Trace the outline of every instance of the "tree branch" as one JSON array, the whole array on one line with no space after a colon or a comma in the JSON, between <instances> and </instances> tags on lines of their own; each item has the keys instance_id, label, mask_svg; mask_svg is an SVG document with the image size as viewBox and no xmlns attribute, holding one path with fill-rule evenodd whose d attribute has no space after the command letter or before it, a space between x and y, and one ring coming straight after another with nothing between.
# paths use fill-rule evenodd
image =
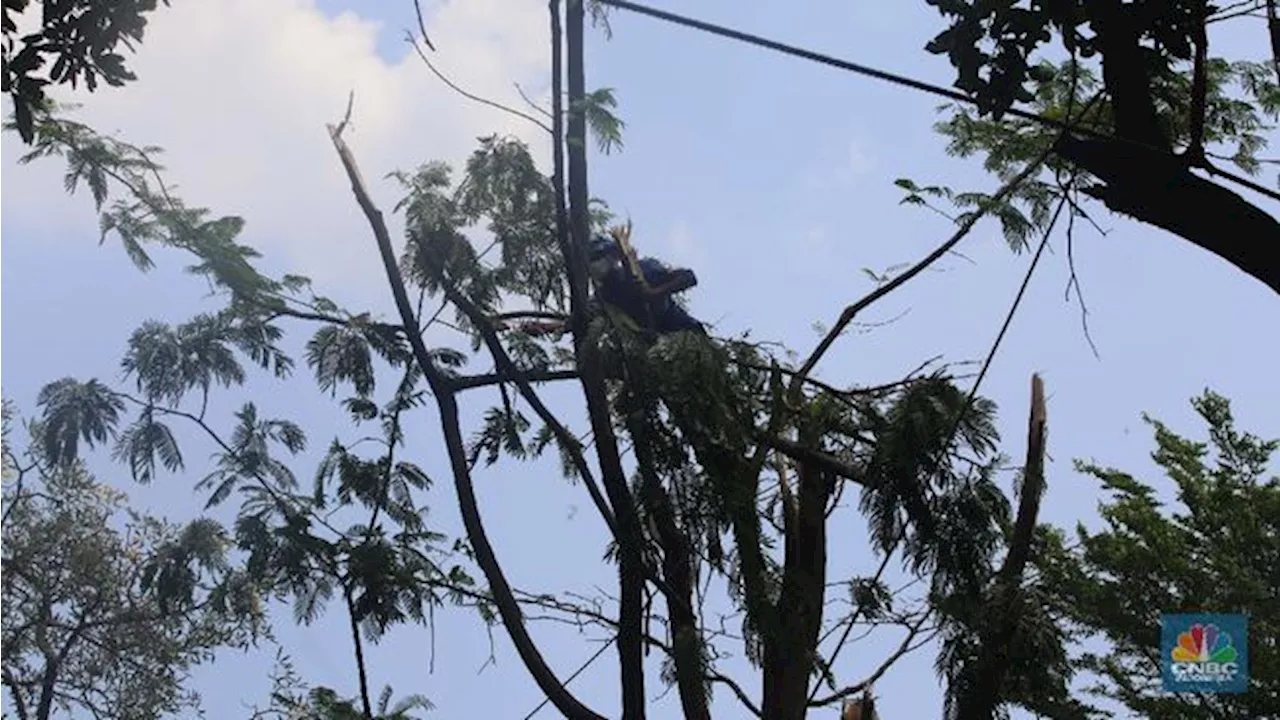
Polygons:
<instances>
[{"instance_id":1,"label":"tree branch","mask_svg":"<svg viewBox=\"0 0 1280 720\"><path fill-rule=\"evenodd\" d=\"M783 436L761 433L759 439L770 447L800 463L811 465L814 469L846 479L863 486L867 485L866 477L853 466L829 453L811 448Z\"/></svg>"},{"instance_id":2,"label":"tree branch","mask_svg":"<svg viewBox=\"0 0 1280 720\"><path fill-rule=\"evenodd\" d=\"M600 352L588 338L586 313L587 281L585 249L591 231L587 168L584 50L584 0L567 0L565 38L569 107L565 141L568 151L568 233L559 233L569 275L574 344L604 486L617 517L620 596L618 647L622 690L622 720L643 720L646 713L642 638L644 567L642 552L643 534L623 468L613 427ZM559 2L552 0L551 5L554 52L559 52ZM560 97L559 74L553 78L553 96L558 104ZM560 107L552 108L556 123L561 116ZM560 147L561 136L555 135L555 146ZM553 55L553 64L558 68L557 55Z\"/></svg>"},{"instance_id":3,"label":"tree branch","mask_svg":"<svg viewBox=\"0 0 1280 720\"><path fill-rule=\"evenodd\" d=\"M1276 0L1266 0L1266 15L1268 23L1269 38L1272 52L1272 64L1277 76L1277 80L1280 81L1280 12L1277 11L1277 5Z\"/></svg>"},{"instance_id":4,"label":"tree branch","mask_svg":"<svg viewBox=\"0 0 1280 720\"><path fill-rule=\"evenodd\" d=\"M411 33L406 33L408 41L422 61L433 74L451 89L466 98L471 100L505 112L533 123L550 134L553 130L537 118L505 105L473 94L458 86L436 68L419 46ZM414 0L420 34L427 47L434 52L435 48L428 38L419 0Z\"/></svg>"},{"instance_id":5,"label":"tree branch","mask_svg":"<svg viewBox=\"0 0 1280 720\"><path fill-rule=\"evenodd\" d=\"M1193 165L1219 177L1226 175L1196 153L1197 116L1204 114L1197 94L1203 92L1203 71L1193 70L1191 109L1192 146L1187 156L1174 156L1168 136L1160 125L1141 43L1142 29L1134 14L1136 6L1115 0L1101 0L1088 6L1089 20L1098 37L1103 63L1104 86L1111 98L1116 138L1078 138L1066 133L1054 144L1057 154L1106 183L1104 187L1085 188L1085 193L1104 202L1109 209L1171 232L1215 254L1280 293L1280 268L1271 260L1280 244L1280 222L1236 193L1190 172ZM1280 195L1255 183L1231 178L1240 184L1277 200ZM1198 58L1208 37L1194 37ZM1196 36L1203 30L1203 13L1195 20L1200 23Z\"/></svg>"},{"instance_id":6,"label":"tree branch","mask_svg":"<svg viewBox=\"0 0 1280 720\"><path fill-rule=\"evenodd\" d=\"M855 684L846 687L830 695L814 700L808 704L812 707L830 705L863 691L872 686L876 682L901 658L926 643L931 641L937 631L932 631L918 643L911 643L919 633L925 622L929 617L929 613L925 613L909 630L907 635L896 650L885 660L865 679Z\"/></svg>"},{"instance_id":7,"label":"tree branch","mask_svg":"<svg viewBox=\"0 0 1280 720\"><path fill-rule=\"evenodd\" d=\"M465 443L461 435L457 402L450 384L434 365L422 339L417 333L407 333L415 357L436 398L464 524L478 564L486 577L499 613L517 651L536 683L561 713L571 720L605 720L574 697L557 678L542 656L524 624L520 610L484 529L466 460ZM373 231L403 326L410 329L417 326L384 219L370 197L351 153L340 133L340 128L329 125L331 138L347 174L357 201Z\"/></svg>"},{"instance_id":8,"label":"tree branch","mask_svg":"<svg viewBox=\"0 0 1280 720\"><path fill-rule=\"evenodd\" d=\"M976 687L959 702L958 720L989 720L994 717L1011 659L1011 648L1019 628L1022 575L1030 556L1036 521L1045 484L1044 471L1045 436L1047 423L1043 383L1039 375L1033 375L1028 432L1028 443L1020 501L1008 552L997 576L999 593L991 616L1001 618L994 631L984 638L979 655Z\"/></svg>"},{"instance_id":9,"label":"tree branch","mask_svg":"<svg viewBox=\"0 0 1280 720\"><path fill-rule=\"evenodd\" d=\"M1103 201L1109 209L1171 232L1214 254L1280 294L1280 266L1273 260L1280 245L1280 222L1232 191L1192 173L1183 161L1172 155L1142 148L1125 148L1117 144L1063 136L1054 147L1061 156L1106 183L1102 187L1085 188L1086 194ZM1225 222L1231 230L1224 233Z\"/></svg>"},{"instance_id":10,"label":"tree branch","mask_svg":"<svg viewBox=\"0 0 1280 720\"><path fill-rule=\"evenodd\" d=\"M969 215L959 229L947 240L913 266L843 310L835 324L792 378L791 394L797 393L801 384L845 329L859 313L912 279L954 248L992 207L999 204L1037 171L1052 152L1053 148L1047 148L1017 175L998 189L988 202Z\"/></svg>"},{"instance_id":11,"label":"tree branch","mask_svg":"<svg viewBox=\"0 0 1280 720\"><path fill-rule=\"evenodd\" d=\"M628 430L634 442L637 465L641 476L643 496L663 551L663 577L675 597L668 595L667 601L675 676L685 720L711 720L704 680L707 674L703 652L703 639L693 608L694 575L691 565L691 549L688 536L678 525L672 503L655 470L656 464L650 439L640 421L632 414L627 415Z\"/></svg>"},{"instance_id":12,"label":"tree branch","mask_svg":"<svg viewBox=\"0 0 1280 720\"><path fill-rule=\"evenodd\" d=\"M798 466L795 516L785 539L782 585L774 615L779 627L764 637L765 678L763 706L764 717L781 720L802 720L807 716L808 681L813 668L818 637L821 629L825 588L827 539L826 532L826 505L832 486L830 475L802 461Z\"/></svg>"},{"instance_id":13,"label":"tree branch","mask_svg":"<svg viewBox=\"0 0 1280 720\"><path fill-rule=\"evenodd\" d=\"M842 623L847 623L843 632L832 651L830 656L826 661L826 666L830 671L857 623L858 618L866 609L866 603L859 603L854 610ZM894 553L886 552L875 574L870 580L874 583L879 583ZM816 679L807 701L812 705L821 685ZM835 676L829 672L829 677ZM823 642L820 638L819 643Z\"/></svg>"},{"instance_id":14,"label":"tree branch","mask_svg":"<svg viewBox=\"0 0 1280 720\"><path fill-rule=\"evenodd\" d=\"M547 370L545 371L518 371L514 374L502 372L460 377L451 380L452 387L457 391L480 388L506 383L529 383L579 379L579 373L575 370Z\"/></svg>"},{"instance_id":15,"label":"tree branch","mask_svg":"<svg viewBox=\"0 0 1280 720\"><path fill-rule=\"evenodd\" d=\"M1186 151L1187 159L1192 165L1201 165L1205 163L1204 137L1206 114L1208 37L1206 28L1208 9L1205 0L1195 0L1193 4L1195 8L1194 27L1191 32L1194 45L1193 69L1189 110L1189 144Z\"/></svg>"},{"instance_id":16,"label":"tree branch","mask_svg":"<svg viewBox=\"0 0 1280 720\"><path fill-rule=\"evenodd\" d=\"M374 718L369 691L368 680L362 642L360 635L354 602L351 592L350 586L344 586L344 593L347 611L349 618L349 624L358 673L359 688L363 711L367 718Z\"/></svg>"}]
</instances>

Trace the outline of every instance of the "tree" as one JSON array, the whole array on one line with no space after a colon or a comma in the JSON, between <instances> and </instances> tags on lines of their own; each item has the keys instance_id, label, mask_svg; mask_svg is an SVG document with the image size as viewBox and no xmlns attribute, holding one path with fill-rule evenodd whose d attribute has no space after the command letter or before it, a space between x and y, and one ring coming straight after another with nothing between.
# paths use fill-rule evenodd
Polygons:
<instances>
[{"instance_id":1,"label":"tree","mask_svg":"<svg viewBox=\"0 0 1280 720\"><path fill-rule=\"evenodd\" d=\"M13 99L16 127L24 142L31 143L34 130L34 115L47 101L45 90L50 85L68 84L74 89L81 81L88 91L96 90L99 80L111 86L119 86L136 79L116 49L122 44L131 51L143 38L148 15L159 6L158 0L79 0L33 3L40 6L42 16L40 30L18 37L18 18L32 3L28 0L4 0L0 26L3 32L3 64L2 91ZM39 73L51 59L53 63L45 77Z\"/></svg>"},{"instance_id":2,"label":"tree","mask_svg":"<svg viewBox=\"0 0 1280 720\"><path fill-rule=\"evenodd\" d=\"M953 117L938 127L951 141L950 151L963 156L984 152L987 167L1005 177L1028 158L1052 151L1047 167L1056 179L1025 183L1015 201L1031 211L1021 224L1030 227L1047 222L1046 208L1056 197L1071 196L1074 214L1085 215L1079 194L1100 200L1110 209L1167 230L1215 254L1280 293L1280 268L1272 258L1280 241L1280 225L1273 216L1217 182L1192 172L1198 170L1279 199L1275 191L1226 172L1216 163L1225 159L1252 176L1271 160L1257 157L1267 144L1263 136L1280 113L1280 48L1276 43L1269 61L1232 61L1209 54L1209 27L1230 21L1246 22L1261 16L1263 8L1274 18L1274 3L1260 1L1214 6L1202 0L1166 0L980 3L957 0L928 0L951 24L927 45L928 52L947 55L957 72L956 87L977 101L977 114L951 106ZM1070 59L1056 63L1035 54L1056 36Z\"/></svg>"},{"instance_id":3,"label":"tree","mask_svg":"<svg viewBox=\"0 0 1280 720\"><path fill-rule=\"evenodd\" d=\"M754 715L786 720L863 693L901 656L941 633L946 639L938 665L951 684L957 708L977 694L975 678L999 677L978 713L1006 704L1068 707L1064 639L1033 600L1046 591L1023 577L1042 477L1027 483L1017 515L997 482L1006 460L998 451L994 403L960 387L946 368L927 366L885 386L833 385L810 374L860 311L919 274L1039 169L1038 159L976 207L937 252L841 312L837 323L803 362L748 338L654 337L591 300L584 246L613 220L587 187L587 133L608 149L621 125L608 111L612 94L586 91L583 52L585 9L575 1L563 12L552 2L554 155L549 176L518 140L485 136L455 182L451 168L434 161L395 175L404 188L405 237L398 248L344 138L346 119L330 128L332 141L375 242L397 307L392 320L340 307L298 276L269 277L253 267L259 253L237 240L244 222L185 205L166 186L153 148L139 149L54 114L40 113L30 160L59 154L68 161L68 188L88 185L103 219L140 270L153 268L157 249L195 257L188 270L213 285L226 305L178 325L147 321L131 337L122 364L129 386L66 378L42 391L39 445L48 463L65 468L104 444L142 482L186 467L171 424L184 423L212 445L217 456L197 486L213 508L239 496L233 536L238 567L270 596L289 600L304 624L340 597L350 623L358 695L349 703L325 688L310 695L314 712L358 705L362 718L376 715L362 648L403 623L423 622L432 607L447 603L474 606L484 621L500 620L528 671L555 709L572 719L619 714L586 707L548 664L528 630L530 606L598 628L617 649L621 718L639 720L646 715L644 651L657 650L687 718L710 718L710 686L721 685ZM611 534L598 540L618 564L618 607L512 588L486 532L472 483L484 463L535 458L553 447L567 475L587 491ZM340 399L355 426L330 445L308 488L301 487L297 457L307 443L306 429L290 418L267 418L249 401L231 419L205 416L211 392L236 393L252 372L288 383L296 361L285 349L286 327L313 327L304 357L319 390ZM410 459L424 450L404 435L402 419L430 403L439 420L466 539L451 540L430 528L427 497L440 501L427 474ZM842 514L841 498L856 491L880 562L860 577L828 577L826 528ZM902 644L868 679L837 678L831 665L860 622L901 628ZM547 407L538 391L545 382L576 382L581 385L590 445ZM459 396L484 392L494 403L469 441L460 417ZM568 321L568 339L531 336L506 321L551 315ZM758 692L718 668L728 652L747 656L757 668ZM915 596L890 593L884 573L896 558L924 588ZM706 618L710 582L741 632L718 632ZM450 308L459 349L423 339ZM1008 645L1018 652L987 666L991 649ZM376 434L373 453L356 447L372 425ZM432 316L419 309L428 294L440 303ZM485 245L467 239L475 230L487 234Z\"/></svg>"},{"instance_id":4,"label":"tree","mask_svg":"<svg viewBox=\"0 0 1280 720\"><path fill-rule=\"evenodd\" d=\"M433 705L422 695L405 696L392 705L393 689L386 685L379 695L376 713L367 715L359 708L360 698L343 698L331 689L322 687L310 688L294 669L291 659L282 652L278 652L268 707L261 709L256 707L249 720L370 720L421 720L422 716L411 714L412 710L431 710Z\"/></svg>"},{"instance_id":5,"label":"tree","mask_svg":"<svg viewBox=\"0 0 1280 720\"><path fill-rule=\"evenodd\" d=\"M17 720L48 720L56 711L88 713L101 719L138 720L179 713L198 704L198 695L185 686L190 669L211 659L218 648L249 646L264 628L261 601L244 574L227 568L224 550L229 541L215 524L197 519L180 528L127 508L124 494L98 482L78 463L51 468L38 451L16 452L9 446L10 405L5 404L3 527L3 681Z\"/></svg>"},{"instance_id":6,"label":"tree","mask_svg":"<svg viewBox=\"0 0 1280 720\"><path fill-rule=\"evenodd\" d=\"M1154 429L1156 448L1152 457L1176 492L1177 505L1159 500L1163 489L1123 471L1091 462L1077 462L1078 469L1099 481L1113 497L1100 508L1106 528L1092 533L1080 526L1070 547L1061 531L1047 535L1041 572L1054 591L1053 605L1064 615L1078 637L1101 638L1107 647L1101 652L1079 652L1075 661L1098 678L1088 692L1119 704L1141 718L1260 718L1280 715L1280 652L1273 639L1280 636L1280 599L1277 595L1277 572L1280 562L1280 476L1265 477L1280 440L1265 440L1236 428L1228 400L1207 390L1191 403L1207 427L1207 440L1195 441L1182 436L1156 419L1144 418ZM1248 612L1250 683L1249 693L1193 696L1160 692L1158 612Z\"/></svg>"}]
</instances>

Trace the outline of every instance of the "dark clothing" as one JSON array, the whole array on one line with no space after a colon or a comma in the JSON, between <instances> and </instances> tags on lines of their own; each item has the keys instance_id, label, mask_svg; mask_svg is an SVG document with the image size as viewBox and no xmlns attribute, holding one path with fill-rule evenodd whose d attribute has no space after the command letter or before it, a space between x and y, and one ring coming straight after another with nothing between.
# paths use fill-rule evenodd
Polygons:
<instances>
[{"instance_id":1,"label":"dark clothing","mask_svg":"<svg viewBox=\"0 0 1280 720\"><path fill-rule=\"evenodd\" d=\"M623 263L616 263L602 283L599 292L599 299L616 307L642 327L662 334L688 330L705 334L702 324L691 316L668 295L646 296L643 289ZM667 268L655 259L647 258L639 261L640 269L648 285L655 287L671 282L681 275L687 277L688 283L684 290L696 284L696 278L691 270Z\"/></svg>"}]
</instances>

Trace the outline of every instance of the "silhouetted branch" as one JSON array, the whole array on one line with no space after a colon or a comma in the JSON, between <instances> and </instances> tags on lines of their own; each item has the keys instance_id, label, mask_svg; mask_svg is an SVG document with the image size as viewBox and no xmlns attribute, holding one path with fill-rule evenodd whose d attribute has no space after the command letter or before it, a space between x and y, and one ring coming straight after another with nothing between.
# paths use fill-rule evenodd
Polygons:
<instances>
[{"instance_id":1,"label":"silhouetted branch","mask_svg":"<svg viewBox=\"0 0 1280 720\"><path fill-rule=\"evenodd\" d=\"M357 667L361 702L364 713L367 718L374 718L369 690L367 673L362 640L360 636L355 604L349 586L344 588L344 596L346 603L346 608L349 620L349 625Z\"/></svg>"},{"instance_id":2,"label":"silhouetted branch","mask_svg":"<svg viewBox=\"0 0 1280 720\"><path fill-rule=\"evenodd\" d=\"M867 689L877 681L902 657L927 643L931 642L937 631L933 630L918 642L912 642L921 631L925 622L930 617L929 613L925 613L909 630L907 635L896 650L885 660L865 679L855 684L846 687L832 694L809 702L810 707L823 706L833 704Z\"/></svg>"},{"instance_id":3,"label":"silhouetted branch","mask_svg":"<svg viewBox=\"0 0 1280 720\"><path fill-rule=\"evenodd\" d=\"M577 379L580 375L574 370L521 371L514 374L504 373L492 373L454 378L451 382L452 386L455 390L460 391L496 385L504 383L517 383L521 382L530 383Z\"/></svg>"},{"instance_id":4,"label":"silhouetted branch","mask_svg":"<svg viewBox=\"0 0 1280 720\"><path fill-rule=\"evenodd\" d=\"M830 347L859 313L912 279L954 248L991 209L1000 203L1037 171L1052 152L1052 148L1047 148L1016 176L997 190L990 200L968 216L961 226L951 237L914 265L843 310L835 324L818 345L793 378L792 393L796 392L803 379L810 373Z\"/></svg>"},{"instance_id":5,"label":"silhouetted branch","mask_svg":"<svg viewBox=\"0 0 1280 720\"><path fill-rule=\"evenodd\" d=\"M601 354L587 336L587 280L586 245L590 235L591 214L587 172L584 11L583 0L570 0L565 7L564 47L569 108L564 136L554 133L554 146L559 154L562 141L567 148L567 203L557 203L558 234L569 277L574 345L603 484L617 519L620 597L618 646L622 692L622 720L643 720L646 714L642 632L645 567L643 552L644 535L622 463L614 431ZM549 7L552 16L553 70L559 71L559 1L551 0ZM553 76L553 101L559 104L561 93L559 72ZM568 205L568 227L562 224L559 208ZM555 106L552 119L558 131L561 111Z\"/></svg>"},{"instance_id":6,"label":"silhouetted branch","mask_svg":"<svg viewBox=\"0 0 1280 720\"><path fill-rule=\"evenodd\" d=\"M996 605L989 615L1000 618L998 626L984 638L978 657L979 666L975 672L977 683L973 690L960 699L957 720L989 720L994 717L1010 662L1011 646L1017 634L1021 612L1022 575L1030 556L1036 521L1045 484L1044 471L1045 439L1047 423L1043 382L1038 374L1033 374L1028 433L1028 443L1019 506L1008 552L997 575Z\"/></svg>"},{"instance_id":7,"label":"silhouetted branch","mask_svg":"<svg viewBox=\"0 0 1280 720\"><path fill-rule=\"evenodd\" d=\"M422 50L411 33L406 33L406 38L427 68L448 87L464 97L471 100L505 112L533 123L550 134L552 129L540 120L523 112L502 104L473 94L463 89L438 70ZM434 52L435 48L427 37L424 20L421 12L419 0L414 1L420 33L425 44Z\"/></svg>"},{"instance_id":8,"label":"silhouetted branch","mask_svg":"<svg viewBox=\"0 0 1280 720\"><path fill-rule=\"evenodd\" d=\"M525 627L520 610L484 529L466 460L465 444L461 433L457 400L446 379L434 365L422 339L417 333L409 333L408 337L416 359L436 398L464 525L477 562L486 577L500 616L517 651L536 683L561 713L572 720L605 720L576 699L558 679L548 665ZM357 201L373 231L403 326L412 329L417 325L384 219L369 195L350 150L334 125L329 125L331 138L347 174Z\"/></svg>"}]
</instances>

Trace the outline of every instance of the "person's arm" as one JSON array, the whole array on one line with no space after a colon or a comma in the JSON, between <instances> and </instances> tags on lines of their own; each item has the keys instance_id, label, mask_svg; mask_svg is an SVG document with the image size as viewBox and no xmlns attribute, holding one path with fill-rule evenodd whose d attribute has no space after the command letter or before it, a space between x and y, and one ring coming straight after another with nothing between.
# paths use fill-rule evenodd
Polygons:
<instances>
[{"instance_id":1,"label":"person's arm","mask_svg":"<svg viewBox=\"0 0 1280 720\"><path fill-rule=\"evenodd\" d=\"M495 323L495 330L514 330L526 333L531 336L539 336L563 331L567 322L563 320L535 320L520 320L516 321L502 320Z\"/></svg>"},{"instance_id":2,"label":"person's arm","mask_svg":"<svg viewBox=\"0 0 1280 720\"><path fill-rule=\"evenodd\" d=\"M566 321L560 320L530 320L522 324L519 329L531 336L537 337L542 335L563 332L566 327Z\"/></svg>"},{"instance_id":3,"label":"person's arm","mask_svg":"<svg viewBox=\"0 0 1280 720\"><path fill-rule=\"evenodd\" d=\"M645 276L646 282L642 288L645 294L651 297L666 296L687 290L697 285L696 276L692 270L684 269L668 269L656 261L647 259L641 262L641 269Z\"/></svg>"}]
</instances>

